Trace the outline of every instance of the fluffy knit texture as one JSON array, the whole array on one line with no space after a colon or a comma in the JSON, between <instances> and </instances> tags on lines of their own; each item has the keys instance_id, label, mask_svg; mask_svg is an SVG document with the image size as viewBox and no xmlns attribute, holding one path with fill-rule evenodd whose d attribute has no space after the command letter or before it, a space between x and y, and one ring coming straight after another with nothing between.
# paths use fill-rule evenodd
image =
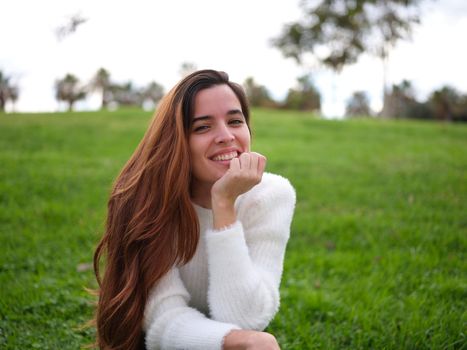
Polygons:
<instances>
[{"instance_id":1,"label":"fluffy knit texture","mask_svg":"<svg viewBox=\"0 0 467 350\"><path fill-rule=\"evenodd\" d=\"M282 274L284 256L296 199L294 190L287 179L277 175L265 173L260 183L238 198L235 204L238 219L234 224L221 230L213 230L213 219L211 210L194 205L199 218L200 228L200 240L196 253L190 262L183 266L173 268L151 291L145 311L143 327L146 333L146 345L149 350L168 349L218 350L222 349L224 337L233 329L264 330L279 309L279 287Z\"/></svg>"}]
</instances>

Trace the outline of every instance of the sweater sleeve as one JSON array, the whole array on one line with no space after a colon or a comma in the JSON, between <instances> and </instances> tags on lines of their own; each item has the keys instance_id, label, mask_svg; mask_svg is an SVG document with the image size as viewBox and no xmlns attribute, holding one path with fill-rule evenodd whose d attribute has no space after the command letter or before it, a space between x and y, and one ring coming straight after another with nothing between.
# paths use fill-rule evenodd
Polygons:
<instances>
[{"instance_id":1,"label":"sweater sleeve","mask_svg":"<svg viewBox=\"0 0 467 350\"><path fill-rule=\"evenodd\" d=\"M206 233L206 243L208 254L209 281L208 296L211 317L215 320L237 324L244 329L263 330L273 318L279 307L279 287L282 273L285 250L290 233L290 228L295 202L295 191L287 180L277 176L280 180L261 187L252 194L243 207L238 210L237 215L238 220L232 225L222 230L211 230Z\"/></svg>"},{"instance_id":2,"label":"sweater sleeve","mask_svg":"<svg viewBox=\"0 0 467 350\"><path fill-rule=\"evenodd\" d=\"M184 286L177 268L174 268L161 279L157 285L151 292L146 305L143 322L143 327L146 334L145 340L147 350L164 349L221 350L223 345L223 339L232 329L240 329L236 325L215 321L208 318L203 314L195 309L188 306L189 294Z\"/></svg>"}]
</instances>

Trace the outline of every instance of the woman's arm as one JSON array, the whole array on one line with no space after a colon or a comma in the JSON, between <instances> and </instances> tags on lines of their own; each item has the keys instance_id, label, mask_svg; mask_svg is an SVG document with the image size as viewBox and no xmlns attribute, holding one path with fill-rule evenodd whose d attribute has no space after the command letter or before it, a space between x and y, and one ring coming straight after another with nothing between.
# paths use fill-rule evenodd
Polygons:
<instances>
[{"instance_id":1,"label":"woman's arm","mask_svg":"<svg viewBox=\"0 0 467 350\"><path fill-rule=\"evenodd\" d=\"M173 268L161 280L151 292L145 310L143 327L146 334L146 346L148 350L163 349L179 349L220 350L222 347L224 338L230 331L240 328L233 324L225 323L211 320L200 312L188 306L189 295L181 279L177 268Z\"/></svg>"},{"instance_id":2,"label":"woman's arm","mask_svg":"<svg viewBox=\"0 0 467 350\"><path fill-rule=\"evenodd\" d=\"M212 321L196 310L187 306L189 296L179 276L178 269L174 268L162 279L156 288L152 291L146 307L144 318L144 327L146 334L146 346L147 350L160 349L192 349L207 350L211 349L220 350L280 350L279 346L275 338L269 333L238 329L236 325Z\"/></svg>"},{"instance_id":3,"label":"woman's arm","mask_svg":"<svg viewBox=\"0 0 467 350\"><path fill-rule=\"evenodd\" d=\"M282 273L283 261L286 245L290 231L290 226L295 203L295 192L287 180L277 175L265 174L262 183L254 188L241 199L242 203L235 215L235 222L226 228L207 232L206 243L208 252L209 274L209 287L208 298L212 318L219 321L234 323L245 329L261 330L265 328L277 312L279 305L279 286Z\"/></svg>"},{"instance_id":4,"label":"woman's arm","mask_svg":"<svg viewBox=\"0 0 467 350\"><path fill-rule=\"evenodd\" d=\"M213 225L214 229L221 229L233 224L236 220L237 216L234 206L237 198L248 191L261 182L262 177L266 164L266 158L258 153L252 152L250 153L242 153L239 158L232 159L228 170L213 186L211 190L211 201L213 213Z\"/></svg>"}]
</instances>

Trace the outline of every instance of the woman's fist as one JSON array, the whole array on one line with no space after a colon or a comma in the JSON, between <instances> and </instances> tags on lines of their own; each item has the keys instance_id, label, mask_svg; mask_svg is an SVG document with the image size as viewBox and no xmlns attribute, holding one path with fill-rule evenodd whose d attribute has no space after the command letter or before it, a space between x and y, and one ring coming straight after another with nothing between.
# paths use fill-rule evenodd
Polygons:
<instances>
[{"instance_id":1,"label":"woman's fist","mask_svg":"<svg viewBox=\"0 0 467 350\"><path fill-rule=\"evenodd\" d=\"M229 169L227 171L213 186L211 190L212 200L230 201L234 202L238 196L248 191L260 182L266 165L266 157L258 153L254 152L249 153L245 152L238 157L231 160Z\"/></svg>"}]
</instances>

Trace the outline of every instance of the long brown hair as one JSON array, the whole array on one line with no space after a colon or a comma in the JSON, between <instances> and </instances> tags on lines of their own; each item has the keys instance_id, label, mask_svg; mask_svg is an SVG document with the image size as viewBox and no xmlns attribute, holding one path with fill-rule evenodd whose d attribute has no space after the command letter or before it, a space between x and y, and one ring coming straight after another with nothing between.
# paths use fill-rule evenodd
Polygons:
<instances>
[{"instance_id":1,"label":"long brown hair","mask_svg":"<svg viewBox=\"0 0 467 350\"><path fill-rule=\"evenodd\" d=\"M194 256L199 238L199 223L190 198L191 168L189 156L188 141L196 94L201 90L217 85L226 84L232 89L240 101L245 119L249 123L249 109L243 89L237 84L230 82L227 73L210 70L201 70L193 73L182 80L162 99L149 127L137 148L115 181L108 203L108 212L104 234L94 253L94 268L99 287L95 322L97 330L97 346L102 349L144 349L144 338L142 323L145 306L150 289L175 265L185 264ZM101 279L99 268L101 260L105 255L105 271Z\"/></svg>"}]
</instances>

